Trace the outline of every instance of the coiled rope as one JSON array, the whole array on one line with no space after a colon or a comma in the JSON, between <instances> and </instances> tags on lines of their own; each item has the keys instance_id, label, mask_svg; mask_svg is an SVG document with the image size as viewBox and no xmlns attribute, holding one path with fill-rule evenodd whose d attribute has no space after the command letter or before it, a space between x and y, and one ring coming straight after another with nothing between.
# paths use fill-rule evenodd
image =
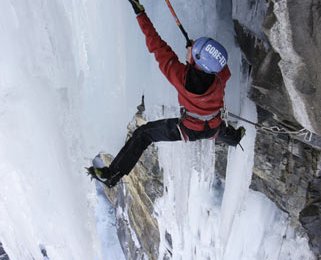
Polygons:
<instances>
[{"instance_id":1,"label":"coiled rope","mask_svg":"<svg viewBox=\"0 0 321 260\"><path fill-rule=\"evenodd\" d=\"M284 134L298 136L303 136L305 142L311 142L313 134L312 132L305 128L303 128L297 131L291 131L283 127L276 126L268 127L262 125L258 123L255 123L249 120L236 115L228 111L226 107L221 108L221 117L224 121L227 127L228 123L228 117L232 117L240 120L253 125L258 129L260 129L267 132L275 134Z\"/></svg>"}]
</instances>

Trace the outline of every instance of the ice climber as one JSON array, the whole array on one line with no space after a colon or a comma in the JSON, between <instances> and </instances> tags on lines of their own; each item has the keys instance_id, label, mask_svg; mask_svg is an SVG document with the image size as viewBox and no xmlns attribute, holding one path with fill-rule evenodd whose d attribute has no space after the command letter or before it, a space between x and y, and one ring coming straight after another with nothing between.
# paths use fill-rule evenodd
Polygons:
<instances>
[{"instance_id":1,"label":"ice climber","mask_svg":"<svg viewBox=\"0 0 321 260\"><path fill-rule=\"evenodd\" d=\"M150 53L153 53L161 71L178 92L178 100L181 107L181 118L171 118L150 122L137 128L131 137L113 160L108 168L98 154L93 161L93 166L88 169L88 173L102 182L110 188L116 185L124 175L128 175L139 159L143 152L152 142L167 141L177 141L182 140L189 141L193 141L201 139L215 139L235 147L246 133L243 127L236 129L230 125L226 126L220 115L220 110L224 104L224 91L227 81L230 77L230 71L227 62L227 53L224 47L216 41L207 37L202 37L194 41L192 47L187 47L187 61L185 65L179 61L177 56L167 43L161 39L147 15L143 7L138 0L128 0L131 4L137 16L138 23L145 37L147 47Z\"/></svg>"}]
</instances>

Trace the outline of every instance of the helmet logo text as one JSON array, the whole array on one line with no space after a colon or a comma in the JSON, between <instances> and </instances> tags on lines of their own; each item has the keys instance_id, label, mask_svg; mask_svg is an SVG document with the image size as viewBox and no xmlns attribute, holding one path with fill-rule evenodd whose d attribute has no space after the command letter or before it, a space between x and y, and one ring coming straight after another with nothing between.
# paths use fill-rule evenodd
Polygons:
<instances>
[{"instance_id":1,"label":"helmet logo text","mask_svg":"<svg viewBox=\"0 0 321 260\"><path fill-rule=\"evenodd\" d=\"M220 63L220 64L223 68L226 64L226 60L225 58L220 51L218 51L215 47L210 44L209 44L205 47L205 51L207 52Z\"/></svg>"}]
</instances>

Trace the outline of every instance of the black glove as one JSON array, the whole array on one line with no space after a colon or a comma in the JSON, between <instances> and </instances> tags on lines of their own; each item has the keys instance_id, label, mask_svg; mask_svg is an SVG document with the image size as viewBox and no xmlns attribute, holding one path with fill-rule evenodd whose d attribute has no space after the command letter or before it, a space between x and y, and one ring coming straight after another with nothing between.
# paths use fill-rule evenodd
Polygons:
<instances>
[{"instance_id":1,"label":"black glove","mask_svg":"<svg viewBox=\"0 0 321 260\"><path fill-rule=\"evenodd\" d=\"M131 4L134 10L135 14L137 14L137 15L145 11L144 7L139 2L139 0L128 0Z\"/></svg>"}]
</instances>

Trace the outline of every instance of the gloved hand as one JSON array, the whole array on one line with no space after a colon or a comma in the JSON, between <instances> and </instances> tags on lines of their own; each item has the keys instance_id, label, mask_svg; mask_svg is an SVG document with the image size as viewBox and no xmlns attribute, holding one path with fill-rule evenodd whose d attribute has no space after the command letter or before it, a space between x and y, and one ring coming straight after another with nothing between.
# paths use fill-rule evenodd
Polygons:
<instances>
[{"instance_id":1,"label":"gloved hand","mask_svg":"<svg viewBox=\"0 0 321 260\"><path fill-rule=\"evenodd\" d=\"M139 2L139 0L128 0L131 4L134 10L135 14L137 14L137 15L145 11L144 7Z\"/></svg>"}]
</instances>

